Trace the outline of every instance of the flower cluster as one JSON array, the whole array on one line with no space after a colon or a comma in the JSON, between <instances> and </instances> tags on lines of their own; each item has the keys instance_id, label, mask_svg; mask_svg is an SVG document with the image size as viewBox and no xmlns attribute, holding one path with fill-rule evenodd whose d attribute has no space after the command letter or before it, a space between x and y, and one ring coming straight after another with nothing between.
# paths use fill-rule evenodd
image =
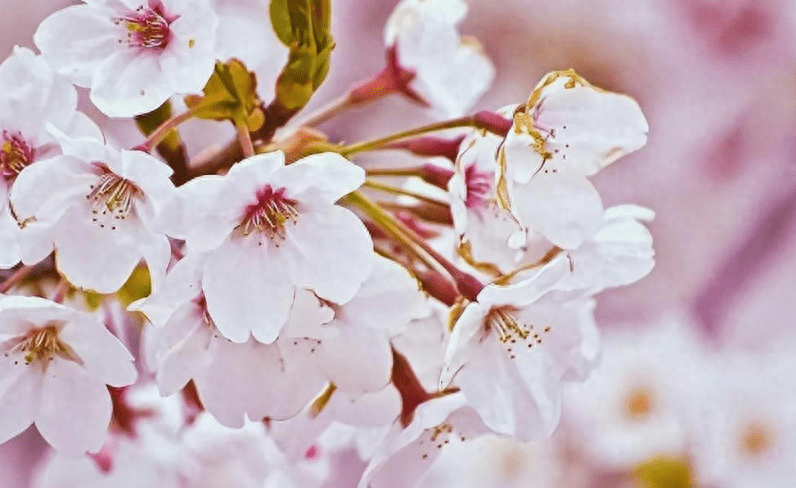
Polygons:
<instances>
[{"instance_id":1,"label":"flower cluster","mask_svg":"<svg viewBox=\"0 0 796 488\"><path fill-rule=\"evenodd\" d=\"M523 104L465 115L493 81L494 68L479 44L457 30L468 9L461 0L404 0L397 6L384 31L387 67L320 111L301 120L301 112L328 73L333 43L328 0L272 1L273 53L252 52L269 46L230 41L231 26L252 23L251 11L268 7L252 0L250 8L219 0L89 0L51 14L33 36L41 55L19 47L0 67L0 267L6 270L0 301L0 442L8 441L33 423L56 452L39 478L39 486L109 486L320 486L330 475L329 456L354 446L363 465L360 487L417 486L444 452L486 435L527 441L547 439L559 424L564 384L586 380L601 353L594 313L597 293L641 280L654 266L649 209L629 204L605 208L589 177L646 143L648 124L633 98L596 88L571 69L547 73ZM315 128L342 111L396 93L449 119L353 145L337 143ZM134 147L118 147L109 131L78 111L78 92L86 89L95 108L111 118L133 118L146 136ZM235 135L223 148L211 145L190 158L182 122L220 121L234 126ZM389 149L432 159L420 166L373 167L359 160L358 154ZM267 86L261 72L280 73Z\"/></svg>"}]
</instances>

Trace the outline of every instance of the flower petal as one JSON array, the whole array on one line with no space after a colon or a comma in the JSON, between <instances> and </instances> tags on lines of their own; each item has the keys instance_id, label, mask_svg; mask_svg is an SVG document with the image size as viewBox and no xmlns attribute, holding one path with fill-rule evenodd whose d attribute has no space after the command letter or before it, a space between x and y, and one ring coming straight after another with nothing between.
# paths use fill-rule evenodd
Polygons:
<instances>
[{"instance_id":1,"label":"flower petal","mask_svg":"<svg viewBox=\"0 0 796 488\"><path fill-rule=\"evenodd\" d=\"M365 173L363 169L336 153L322 153L309 156L285 167L273 175L273 187L287 187L289 197L311 205L327 205L335 202L344 196L356 190L364 183Z\"/></svg>"},{"instance_id":2,"label":"flower petal","mask_svg":"<svg viewBox=\"0 0 796 488\"><path fill-rule=\"evenodd\" d=\"M67 360L56 359L49 364L43 380L40 410L35 420L38 430L48 443L61 453L74 456L88 452L98 452L105 441L112 410L110 395L104 384L75 362Z\"/></svg>"},{"instance_id":3,"label":"flower petal","mask_svg":"<svg viewBox=\"0 0 796 488\"><path fill-rule=\"evenodd\" d=\"M289 282L286 265L280 255L267 246L260 246L256 236L229 239L216 250L209 254L202 279L202 284L209 313L217 327L226 338L237 343L245 343L252 334L263 343L272 343L287 322L294 295L294 286Z\"/></svg>"},{"instance_id":4,"label":"flower petal","mask_svg":"<svg viewBox=\"0 0 796 488\"><path fill-rule=\"evenodd\" d=\"M22 432L31 425L38 411L40 401L41 375L37 365L26 365L22 354L11 354L7 355L3 352L0 356L0 443L4 443Z\"/></svg>"},{"instance_id":5,"label":"flower petal","mask_svg":"<svg viewBox=\"0 0 796 488\"><path fill-rule=\"evenodd\" d=\"M371 272L374 254L372 240L363 223L350 211L341 207L333 206L326 209L318 209L301 213L297 219L295 225L287 225L285 229L287 236L283 245L284 253L289 265L290 275L297 286L313 289L318 296L338 303L344 303L350 300Z\"/></svg>"},{"instance_id":6,"label":"flower petal","mask_svg":"<svg viewBox=\"0 0 796 488\"><path fill-rule=\"evenodd\" d=\"M79 357L88 373L109 386L122 387L134 383L137 377L137 372L133 363L134 358L124 345L99 322L97 318L87 315L83 321L68 323L59 333L60 339L70 346Z\"/></svg>"}]
</instances>

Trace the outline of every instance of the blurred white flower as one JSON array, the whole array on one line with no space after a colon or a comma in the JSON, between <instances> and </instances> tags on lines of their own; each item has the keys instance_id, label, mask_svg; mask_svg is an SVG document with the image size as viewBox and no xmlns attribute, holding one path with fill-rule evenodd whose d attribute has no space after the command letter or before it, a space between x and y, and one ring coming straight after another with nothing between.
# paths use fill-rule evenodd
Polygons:
<instances>
[{"instance_id":1,"label":"blurred white flower","mask_svg":"<svg viewBox=\"0 0 796 488\"><path fill-rule=\"evenodd\" d=\"M693 435L689 449L694 461L694 469L698 482L706 486L720 486L724 488L748 488L766 486L789 486L796 475L796 417L794 413L796 391L793 387L792 375L796 364L791 350L784 352L755 354L731 350L721 351L713 360L696 371L697 385L688 404Z\"/></svg>"},{"instance_id":2,"label":"blurred white flower","mask_svg":"<svg viewBox=\"0 0 796 488\"><path fill-rule=\"evenodd\" d=\"M600 196L587 178L624 155L643 147L647 140L648 124L637 103L629 97L604 91L591 85L571 69L547 74L533 91L524 109L515 113L512 128L507 135L499 155L501 178L498 184L498 195L503 206L513 210L523 226L533 229L559 247L571 249L580 245L584 239L597 231L602 222L603 207Z\"/></svg>"},{"instance_id":3,"label":"blurred white flower","mask_svg":"<svg viewBox=\"0 0 796 488\"><path fill-rule=\"evenodd\" d=\"M85 4L71 6L56 12L42 22L34 36L34 41L47 61L61 74L79 86L91 89L91 100L102 112L111 117L129 117L153 111L173 95L200 92L210 77L215 63L215 49L218 18L206 0L88 0Z\"/></svg>"},{"instance_id":4,"label":"blurred white flower","mask_svg":"<svg viewBox=\"0 0 796 488\"><path fill-rule=\"evenodd\" d=\"M582 380L597 359L599 342L592 311L594 300L584 293L559 291L553 289L569 268L568 260L561 255L546 266L512 285L487 285L479 294L476 301L468 304L455 324L447 350L440 387L459 387L469 405L476 410L490 429L525 441L549 436L558 423L560 412L561 383L565 380Z\"/></svg>"},{"instance_id":5,"label":"blurred white flower","mask_svg":"<svg viewBox=\"0 0 796 488\"><path fill-rule=\"evenodd\" d=\"M4 442L18 434L34 423L44 438L61 453L74 456L89 451L98 452L105 441L107 428L111 418L111 399L105 384L120 387L133 383L137 376L130 353L104 326L95 315L77 311L51 301L35 297L8 296L0 298L0 442Z\"/></svg>"},{"instance_id":6,"label":"blurred white flower","mask_svg":"<svg viewBox=\"0 0 796 488\"><path fill-rule=\"evenodd\" d=\"M409 90L418 98L450 117L459 116L472 107L491 85L495 75L494 67L475 38L461 38L456 27L466 15L467 6L462 0L404 0L396 6L386 25L384 35L385 43L389 49L393 49L398 70L410 72Z\"/></svg>"},{"instance_id":7,"label":"blurred white flower","mask_svg":"<svg viewBox=\"0 0 796 488\"><path fill-rule=\"evenodd\" d=\"M31 164L59 154L60 148L57 140L50 130L51 126L73 137L83 136L101 138L100 130L88 117L77 111L77 95L73 86L65 79L55 73L40 56L25 48L16 47L12 55L0 65L0 86L2 90L0 97L0 268L12 267L21 260L25 249L21 249L18 241L20 229L13 210L8 203L8 194L18 174Z\"/></svg>"},{"instance_id":8,"label":"blurred white flower","mask_svg":"<svg viewBox=\"0 0 796 488\"><path fill-rule=\"evenodd\" d=\"M601 362L585 383L566 385L562 425L568 439L592 462L601 468L628 470L659 457L678 458L684 456L690 430L684 416L684 407L693 400L692 396L699 387L699 373L707 364L704 359L707 352L688 323L673 317L642 329L616 329L604 334Z\"/></svg>"},{"instance_id":9,"label":"blurred white flower","mask_svg":"<svg viewBox=\"0 0 796 488\"><path fill-rule=\"evenodd\" d=\"M337 200L358 188L364 182L364 171L338 155L330 153L313 155L285 167L284 153L279 151L251 157L234 165L224 177L211 176L198 178L181 188L183 215L175 215L175 230L184 234L190 252L208 252L202 275L202 287L210 316L223 335L234 342L243 343L252 335L260 342L271 343L277 338L289 315L296 289L307 288L322 298L337 303L344 303L350 300L371 272L374 253L371 238L362 222L351 211L334 204Z\"/></svg>"},{"instance_id":10,"label":"blurred white flower","mask_svg":"<svg viewBox=\"0 0 796 488\"><path fill-rule=\"evenodd\" d=\"M146 261L155 286L164 274L171 255L168 238L156 229L155 219L167 203L174 199L174 187L170 180L171 168L151 155L140 151L118 150L92 138L72 139L61 133L58 137L64 154L26 167L17 177L10 195L10 201L23 228L20 238L24 251L22 258L26 264L35 264L55 249L58 268L73 285L103 293L113 293L123 285L143 257Z\"/></svg>"}]
</instances>

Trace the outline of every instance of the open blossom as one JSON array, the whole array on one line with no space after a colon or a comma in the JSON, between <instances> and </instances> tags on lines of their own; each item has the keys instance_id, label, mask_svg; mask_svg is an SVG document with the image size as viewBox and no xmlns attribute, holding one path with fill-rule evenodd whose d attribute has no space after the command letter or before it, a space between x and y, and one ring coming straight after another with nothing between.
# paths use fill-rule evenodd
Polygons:
<instances>
[{"instance_id":1,"label":"open blossom","mask_svg":"<svg viewBox=\"0 0 796 488\"><path fill-rule=\"evenodd\" d=\"M19 226L12 208L8 203L8 195L19 173L35 162L60 154L60 148L57 140L49 129L53 127L72 136L102 137L99 129L83 114L76 111L77 95L73 86L65 79L55 73L40 56L35 55L30 49L16 47L12 56L0 64L0 86L2 90L0 97L0 268L7 268L16 265L26 250L19 245Z\"/></svg>"},{"instance_id":2,"label":"open blossom","mask_svg":"<svg viewBox=\"0 0 796 488\"><path fill-rule=\"evenodd\" d=\"M526 244L526 232L511 212L500 205L497 198L497 156L502 140L499 136L474 130L462 141L456 163L455 171L448 184L454 227L460 239L459 252L470 263L477 266L492 265L500 272L507 273L514 269L522 253L520 248Z\"/></svg>"},{"instance_id":3,"label":"open blossom","mask_svg":"<svg viewBox=\"0 0 796 488\"><path fill-rule=\"evenodd\" d=\"M419 405L410 424L402 429L397 423L373 456L358 486L362 488L389 488L394 487L411 488L421 486L422 481L442 452L469 441L489 432L488 428L473 409L469 407L462 394L456 393L436 398Z\"/></svg>"},{"instance_id":4,"label":"open blossom","mask_svg":"<svg viewBox=\"0 0 796 488\"><path fill-rule=\"evenodd\" d=\"M51 301L35 297L7 296L0 298L0 442L4 442L18 434L34 423L41 434L51 445L64 454L77 455L87 451L96 452L103 446L111 416L111 399L105 384L120 387L133 383L137 376L131 355L94 315L77 311Z\"/></svg>"},{"instance_id":5,"label":"open blossom","mask_svg":"<svg viewBox=\"0 0 796 488\"><path fill-rule=\"evenodd\" d=\"M174 95L201 91L212 73L215 62L214 52L218 19L206 0L89 0L84 4L71 6L56 12L41 23L34 37L35 43L49 63L60 73L79 86L90 88L91 101L105 114L114 117L134 116L152 111Z\"/></svg>"},{"instance_id":6,"label":"open blossom","mask_svg":"<svg viewBox=\"0 0 796 488\"><path fill-rule=\"evenodd\" d=\"M394 53L398 69L412 75L408 87L412 95L449 116L458 116L470 108L490 86L495 76L494 67L475 38L461 38L455 26L462 21L467 11L467 5L461 0L403 0L395 9L388 21L384 33L385 43Z\"/></svg>"},{"instance_id":7,"label":"open blossom","mask_svg":"<svg viewBox=\"0 0 796 488\"><path fill-rule=\"evenodd\" d=\"M514 284L504 285L490 284L477 295L477 301L468 304L455 324L448 347L440 387L459 387L471 407L475 409L493 431L513 436L525 441L550 435L560 416L561 381L583 379L596 360L598 353L598 336L593 316L594 300L582 292L567 292L554 289L570 266L565 256L559 256L550 263Z\"/></svg>"},{"instance_id":8,"label":"open blossom","mask_svg":"<svg viewBox=\"0 0 796 488\"><path fill-rule=\"evenodd\" d=\"M193 379L203 405L221 424L233 427L243 426L246 417L256 421L267 417L278 419L291 417L300 411L325 385L325 378L308 359L298 354L294 344L312 343L308 350L323 341L331 332L327 327L319 327L332 319L332 310L322 305L312 293L302 290L296 294L290 320L283 330L281 341L265 345L251 338L243 344L233 343L219 332L207 310L201 286L201 255L186 257L177 263L166 278L162 290L132 305L130 309L142 311L155 325L145 335L145 349L148 366L156 372L160 393L171 396Z\"/></svg>"},{"instance_id":9,"label":"open blossom","mask_svg":"<svg viewBox=\"0 0 796 488\"><path fill-rule=\"evenodd\" d=\"M170 247L167 237L156 229L155 219L166 203L174 199L174 187L170 180L171 168L143 151L118 150L92 138L71 139L62 134L59 138L64 154L27 167L17 177L9 198L24 232L20 234L21 244L27 249L22 262L33 265L55 250L57 267L74 286L106 293L115 292L122 286L143 257L146 261L155 284L164 273L170 258Z\"/></svg>"},{"instance_id":10,"label":"open blossom","mask_svg":"<svg viewBox=\"0 0 796 488\"><path fill-rule=\"evenodd\" d=\"M310 156L286 166L283 153L278 151L251 157L233 166L224 177L213 176L198 178L182 187L184 212L175 227L181 227L190 252L208 252L202 273L202 287L210 316L223 335L234 342L243 343L252 335L260 342L272 343L288 320L296 289L307 288L323 299L340 304L350 300L371 272L374 254L372 241L363 223L350 211L334 203L342 197L358 188L364 182L364 171L337 154L327 153Z\"/></svg>"},{"instance_id":11,"label":"open blossom","mask_svg":"<svg viewBox=\"0 0 796 488\"><path fill-rule=\"evenodd\" d=\"M547 74L533 91L524 109L515 113L512 127L506 137L499 156L502 175L498 185L502 206L513 209L523 226L533 229L558 246L567 249L575 248L588 236L596 232L602 222L603 207L600 196L587 178L624 155L643 147L647 141L648 124L637 103L629 97L597 89L570 69Z\"/></svg>"}]
</instances>

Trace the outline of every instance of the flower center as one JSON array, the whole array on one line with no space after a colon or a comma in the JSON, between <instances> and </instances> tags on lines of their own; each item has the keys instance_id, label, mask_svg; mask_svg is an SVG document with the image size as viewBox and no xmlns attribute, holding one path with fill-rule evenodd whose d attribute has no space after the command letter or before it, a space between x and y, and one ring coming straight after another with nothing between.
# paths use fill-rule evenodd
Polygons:
<instances>
[{"instance_id":1,"label":"flower center","mask_svg":"<svg viewBox=\"0 0 796 488\"><path fill-rule=\"evenodd\" d=\"M29 365L35 362L39 362L46 365L46 363L53 360L56 355L70 360L79 361L78 356L72 351L70 347L63 343L59 339L59 324L53 323L42 328L34 329L30 331L25 335L15 340L12 346L5 354L6 357L13 353L22 353L25 361L25 365Z\"/></svg>"},{"instance_id":2,"label":"flower center","mask_svg":"<svg viewBox=\"0 0 796 488\"><path fill-rule=\"evenodd\" d=\"M142 194L141 190L133 183L115 174L102 165L98 182L90 186L91 192L85 197L92 202L92 221L99 224L103 228L109 226L112 230L116 230L116 221L125 220L133 209L134 200Z\"/></svg>"},{"instance_id":3,"label":"flower center","mask_svg":"<svg viewBox=\"0 0 796 488\"><path fill-rule=\"evenodd\" d=\"M266 236L271 240L277 242L285 239L285 225L289 222L295 223L299 214L295 207L297 202L286 197L284 188L274 189L269 185L267 185L256 193L257 202L247 207L241 223L239 227L245 235L257 232Z\"/></svg>"},{"instance_id":4,"label":"flower center","mask_svg":"<svg viewBox=\"0 0 796 488\"><path fill-rule=\"evenodd\" d=\"M652 412L654 408L654 397L652 393L648 388L642 387L636 387L627 396L625 403L625 416L631 420L641 420L649 416Z\"/></svg>"},{"instance_id":5,"label":"flower center","mask_svg":"<svg viewBox=\"0 0 796 488\"><path fill-rule=\"evenodd\" d=\"M481 206L490 199L488 195L492 187L492 174L485 172L479 172L474 164L466 168L465 173L465 181L467 192L465 206L470 209Z\"/></svg>"},{"instance_id":6,"label":"flower center","mask_svg":"<svg viewBox=\"0 0 796 488\"><path fill-rule=\"evenodd\" d=\"M171 37L170 24L180 16L169 16L160 0L150 0L149 6L140 6L134 11L125 16L114 19L114 24L123 25L126 29L126 37L118 41L121 43L126 43L133 47L148 49L166 49Z\"/></svg>"},{"instance_id":7,"label":"flower center","mask_svg":"<svg viewBox=\"0 0 796 488\"><path fill-rule=\"evenodd\" d=\"M21 136L20 134L10 134L6 131L2 132L2 144L0 144L0 171L3 177L8 181L13 179L27 166L33 162L34 156L34 151Z\"/></svg>"},{"instance_id":8,"label":"flower center","mask_svg":"<svg viewBox=\"0 0 796 488\"><path fill-rule=\"evenodd\" d=\"M542 344L544 335L549 334L552 330L552 326L545 326L538 329L532 324L525 324L517 321L511 313L511 310L507 307L497 307L490 310L485 321L485 327L489 330L494 330L497 334L500 342L505 345L511 359L516 359L515 347L524 345L529 349Z\"/></svg>"},{"instance_id":9,"label":"flower center","mask_svg":"<svg viewBox=\"0 0 796 488\"><path fill-rule=\"evenodd\" d=\"M774 436L769 426L758 422L753 422L743 428L740 443L740 448L742 453L747 457L752 458L756 458L770 451L774 445Z\"/></svg>"}]
</instances>

